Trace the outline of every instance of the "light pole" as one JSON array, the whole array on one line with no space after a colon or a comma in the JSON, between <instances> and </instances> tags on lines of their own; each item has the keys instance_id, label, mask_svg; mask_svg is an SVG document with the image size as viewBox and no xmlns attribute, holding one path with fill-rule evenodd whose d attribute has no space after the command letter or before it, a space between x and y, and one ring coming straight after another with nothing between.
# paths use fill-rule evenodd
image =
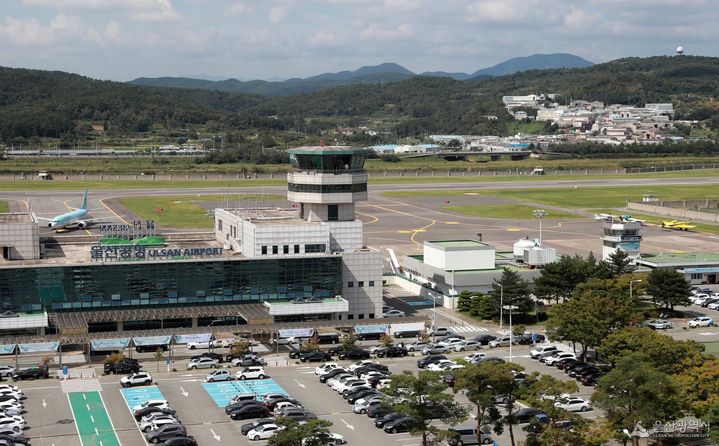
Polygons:
<instances>
[{"instance_id":1,"label":"light pole","mask_svg":"<svg viewBox=\"0 0 719 446\"><path fill-rule=\"evenodd\" d=\"M539 245L543 244L542 243L542 221L543 217L547 216L549 212L539 209L541 210L534 210L533 213L534 217L539 218Z\"/></svg>"},{"instance_id":2,"label":"light pole","mask_svg":"<svg viewBox=\"0 0 719 446\"><path fill-rule=\"evenodd\" d=\"M633 300L633 284L636 283L641 283L642 281L641 279L637 279L635 280L631 280L630 283L630 301Z\"/></svg>"},{"instance_id":3,"label":"light pole","mask_svg":"<svg viewBox=\"0 0 719 446\"><path fill-rule=\"evenodd\" d=\"M503 286L500 282L499 284L500 290L500 332L503 328Z\"/></svg>"},{"instance_id":4,"label":"light pole","mask_svg":"<svg viewBox=\"0 0 719 446\"><path fill-rule=\"evenodd\" d=\"M509 307L509 317L510 335L509 356L509 362L512 362L512 354L513 340L512 323L512 319L513 307L511 304Z\"/></svg>"}]
</instances>

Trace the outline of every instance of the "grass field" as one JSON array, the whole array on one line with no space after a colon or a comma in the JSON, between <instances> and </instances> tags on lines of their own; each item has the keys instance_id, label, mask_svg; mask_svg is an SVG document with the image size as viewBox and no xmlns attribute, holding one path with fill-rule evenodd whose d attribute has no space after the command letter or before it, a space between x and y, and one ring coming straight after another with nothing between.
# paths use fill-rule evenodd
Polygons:
<instances>
[{"instance_id":1,"label":"grass field","mask_svg":"<svg viewBox=\"0 0 719 446\"><path fill-rule=\"evenodd\" d=\"M243 194L226 196L218 195L186 196L168 196L130 197L120 199L121 204L133 213L142 219L148 219L155 220L158 226L178 228L212 228L213 220L207 209L199 204L205 202L238 202L244 200L280 201L285 197L277 195L263 195Z\"/></svg>"},{"instance_id":2,"label":"grass field","mask_svg":"<svg viewBox=\"0 0 719 446\"><path fill-rule=\"evenodd\" d=\"M138 189L149 188L162 189L185 188L213 188L279 186L287 185L285 177L276 179L222 180L117 180L95 181L74 181L56 180L50 181L28 180L8 180L0 181L0 191L31 190L74 190L89 189L93 190L114 189ZM660 173L628 174L624 175L550 175L541 177L531 176L421 176L387 177L377 176L369 178L369 184L392 184L477 183L544 181L591 180L602 179L609 181L614 179L653 178L659 179L666 178L715 177L719 174L719 170L697 170ZM457 190L455 191L428 191L392 192L393 196L415 196L419 194L427 196L433 193L439 196L460 195L466 192L478 192L473 190ZM652 191L659 188L653 186L648 189ZM707 188L695 187L698 191ZM615 206L613 203L601 206ZM632 191L639 190L632 186Z\"/></svg>"},{"instance_id":3,"label":"grass field","mask_svg":"<svg viewBox=\"0 0 719 446\"><path fill-rule=\"evenodd\" d=\"M446 210L454 211L466 215L488 218L527 219L532 219L535 208L530 206L513 204L489 204L487 205L451 206L445 207ZM557 211L551 211L544 219L564 219L579 218L577 215L569 213Z\"/></svg>"},{"instance_id":4,"label":"grass field","mask_svg":"<svg viewBox=\"0 0 719 446\"><path fill-rule=\"evenodd\" d=\"M385 192L384 195L394 197L429 196L445 197L450 196L459 196L469 193L493 196L528 202L541 203L554 206L570 208L602 208L625 207L627 200L641 201L644 194L656 194L661 200L704 199L719 199L719 187L705 187L692 185L682 186L671 186L652 185L648 186L578 187L531 189L468 189L446 190Z\"/></svg>"},{"instance_id":5,"label":"grass field","mask_svg":"<svg viewBox=\"0 0 719 446\"><path fill-rule=\"evenodd\" d=\"M0 201L0 213L5 213L9 212L9 207L8 202L4 201Z\"/></svg>"},{"instance_id":6,"label":"grass field","mask_svg":"<svg viewBox=\"0 0 719 446\"><path fill-rule=\"evenodd\" d=\"M719 356L719 342L709 342L707 343L703 343L703 344L705 348L705 353L712 355L716 357Z\"/></svg>"}]
</instances>

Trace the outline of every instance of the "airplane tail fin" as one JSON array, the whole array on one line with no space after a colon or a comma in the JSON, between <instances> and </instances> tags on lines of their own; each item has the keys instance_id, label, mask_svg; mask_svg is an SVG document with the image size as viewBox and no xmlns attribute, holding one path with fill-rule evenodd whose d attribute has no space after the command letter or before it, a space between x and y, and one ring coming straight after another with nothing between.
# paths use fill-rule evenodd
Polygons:
<instances>
[{"instance_id":1,"label":"airplane tail fin","mask_svg":"<svg viewBox=\"0 0 719 446\"><path fill-rule=\"evenodd\" d=\"M82 204L80 209L87 210L88 206L87 205L87 195L88 193L87 188L84 192Z\"/></svg>"}]
</instances>

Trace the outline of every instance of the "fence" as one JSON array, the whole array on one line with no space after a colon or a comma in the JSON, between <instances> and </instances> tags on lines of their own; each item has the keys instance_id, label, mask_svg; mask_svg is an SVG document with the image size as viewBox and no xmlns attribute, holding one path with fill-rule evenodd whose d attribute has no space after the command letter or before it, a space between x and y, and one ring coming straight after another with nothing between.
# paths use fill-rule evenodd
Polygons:
<instances>
[{"instance_id":1,"label":"fence","mask_svg":"<svg viewBox=\"0 0 719 446\"><path fill-rule=\"evenodd\" d=\"M628 202L627 207L628 209L677 218L684 220L719 224L719 213L715 212L696 210L684 208L679 208L666 206L662 206L658 204L646 203Z\"/></svg>"}]
</instances>

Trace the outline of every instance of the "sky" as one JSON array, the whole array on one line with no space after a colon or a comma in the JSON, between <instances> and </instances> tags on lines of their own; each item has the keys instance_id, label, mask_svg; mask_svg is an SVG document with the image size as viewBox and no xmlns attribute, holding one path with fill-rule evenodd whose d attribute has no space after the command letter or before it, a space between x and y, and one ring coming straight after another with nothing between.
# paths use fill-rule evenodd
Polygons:
<instances>
[{"instance_id":1,"label":"sky","mask_svg":"<svg viewBox=\"0 0 719 446\"><path fill-rule=\"evenodd\" d=\"M124 81L143 76L207 76L225 78L277 80L359 68L386 62L396 62L415 72L431 71L472 72L513 57L541 53L569 52L598 63L622 57L672 54L677 46L683 46L687 54L719 56L719 10L716 0L257 0L0 0L0 66L70 71L96 78Z\"/></svg>"}]
</instances>

